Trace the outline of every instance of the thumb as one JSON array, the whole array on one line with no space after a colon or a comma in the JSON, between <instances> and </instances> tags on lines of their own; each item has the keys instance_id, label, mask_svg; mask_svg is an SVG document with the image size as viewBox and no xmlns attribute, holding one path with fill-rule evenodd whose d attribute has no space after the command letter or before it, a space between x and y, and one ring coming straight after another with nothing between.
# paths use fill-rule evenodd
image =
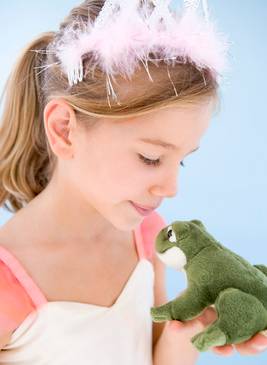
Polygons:
<instances>
[{"instance_id":1,"label":"thumb","mask_svg":"<svg viewBox=\"0 0 267 365\"><path fill-rule=\"evenodd\" d=\"M211 306L206 308L205 309L197 319L206 327L216 320L218 318L216 310L212 307Z\"/></svg>"},{"instance_id":2,"label":"thumb","mask_svg":"<svg viewBox=\"0 0 267 365\"><path fill-rule=\"evenodd\" d=\"M167 326L166 330L167 330L173 333L173 332L177 331L186 333L186 334L194 336L196 334L202 331L210 324L216 320L217 316L216 311L211 307L207 307L201 314L201 315L191 320L184 321L180 321L176 320L168 321L166 325Z\"/></svg>"},{"instance_id":3,"label":"thumb","mask_svg":"<svg viewBox=\"0 0 267 365\"><path fill-rule=\"evenodd\" d=\"M196 334L204 330L205 327L202 322L197 319L192 319L194 320L183 321L185 322L175 320L169 321L168 321L166 330L172 334L176 332L177 333L183 333L183 335L188 335L186 336L192 337Z\"/></svg>"}]
</instances>

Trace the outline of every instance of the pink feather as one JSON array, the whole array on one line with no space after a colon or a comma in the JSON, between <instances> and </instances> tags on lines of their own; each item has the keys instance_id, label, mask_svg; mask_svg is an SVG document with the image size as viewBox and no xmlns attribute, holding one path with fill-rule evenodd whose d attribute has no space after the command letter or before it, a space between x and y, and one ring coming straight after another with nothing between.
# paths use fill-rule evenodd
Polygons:
<instances>
[{"instance_id":1,"label":"pink feather","mask_svg":"<svg viewBox=\"0 0 267 365\"><path fill-rule=\"evenodd\" d=\"M182 13L173 12L164 4L159 1L155 8L151 7L151 1L146 1L141 7L138 0L118 0L114 2L110 1L94 23L90 22L86 24L76 21L65 29L63 36L58 40L50 45L50 49L54 50L60 61L63 70L68 76L70 86L83 79L83 68L82 59L84 55L91 53L93 66L99 65L108 76L120 74L130 77L141 63L147 64L149 52L155 53L167 63L173 63L177 57L185 61L187 58L199 68L210 68L216 77L228 67L227 58L227 53L230 43L224 35L217 32L215 24L198 15L196 9L185 8ZM120 8L115 6L120 4Z\"/></svg>"}]
</instances>

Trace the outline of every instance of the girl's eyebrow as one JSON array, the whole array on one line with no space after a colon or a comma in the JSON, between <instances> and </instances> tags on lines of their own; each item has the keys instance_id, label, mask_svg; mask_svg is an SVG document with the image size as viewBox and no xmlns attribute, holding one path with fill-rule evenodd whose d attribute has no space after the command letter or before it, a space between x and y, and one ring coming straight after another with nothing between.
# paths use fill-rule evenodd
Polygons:
<instances>
[{"instance_id":1,"label":"girl's eyebrow","mask_svg":"<svg viewBox=\"0 0 267 365\"><path fill-rule=\"evenodd\" d=\"M154 145L158 145L167 149L172 150L178 150L180 149L176 146L172 144L162 141L158 139L142 138L140 140L146 143L152 144ZM195 148L195 149L190 152L189 153L189 154L194 152L198 150L200 148L199 146Z\"/></svg>"}]
</instances>

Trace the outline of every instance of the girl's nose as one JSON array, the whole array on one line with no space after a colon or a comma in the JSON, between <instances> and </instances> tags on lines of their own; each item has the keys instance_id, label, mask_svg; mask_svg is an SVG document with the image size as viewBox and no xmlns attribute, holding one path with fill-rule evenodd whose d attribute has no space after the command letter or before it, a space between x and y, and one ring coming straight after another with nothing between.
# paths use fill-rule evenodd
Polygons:
<instances>
[{"instance_id":1,"label":"girl's nose","mask_svg":"<svg viewBox=\"0 0 267 365\"><path fill-rule=\"evenodd\" d=\"M166 174L162 177L160 182L152 188L152 193L159 196L166 197L174 197L177 195L178 191L178 173L174 172L175 173L168 173Z\"/></svg>"}]
</instances>

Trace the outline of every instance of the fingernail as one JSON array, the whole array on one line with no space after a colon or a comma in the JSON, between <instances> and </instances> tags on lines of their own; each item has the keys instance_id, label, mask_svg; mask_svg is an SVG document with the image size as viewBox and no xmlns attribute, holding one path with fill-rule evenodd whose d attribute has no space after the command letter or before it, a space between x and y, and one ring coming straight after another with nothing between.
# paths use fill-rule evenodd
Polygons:
<instances>
[{"instance_id":1,"label":"fingernail","mask_svg":"<svg viewBox=\"0 0 267 365\"><path fill-rule=\"evenodd\" d=\"M267 337L267 330L262 331L260 332L263 336Z\"/></svg>"},{"instance_id":2,"label":"fingernail","mask_svg":"<svg viewBox=\"0 0 267 365\"><path fill-rule=\"evenodd\" d=\"M175 321L167 321L166 325L168 325L166 326L170 328L174 327L174 323L173 322Z\"/></svg>"},{"instance_id":3,"label":"fingernail","mask_svg":"<svg viewBox=\"0 0 267 365\"><path fill-rule=\"evenodd\" d=\"M261 345L256 345L254 346L253 346L256 350L261 351L266 350L267 348L266 344L265 346Z\"/></svg>"},{"instance_id":4,"label":"fingernail","mask_svg":"<svg viewBox=\"0 0 267 365\"><path fill-rule=\"evenodd\" d=\"M180 321L172 320L173 321L168 321L168 324L169 328L177 330L176 329L182 328L181 327L183 326L181 322Z\"/></svg>"}]
</instances>

